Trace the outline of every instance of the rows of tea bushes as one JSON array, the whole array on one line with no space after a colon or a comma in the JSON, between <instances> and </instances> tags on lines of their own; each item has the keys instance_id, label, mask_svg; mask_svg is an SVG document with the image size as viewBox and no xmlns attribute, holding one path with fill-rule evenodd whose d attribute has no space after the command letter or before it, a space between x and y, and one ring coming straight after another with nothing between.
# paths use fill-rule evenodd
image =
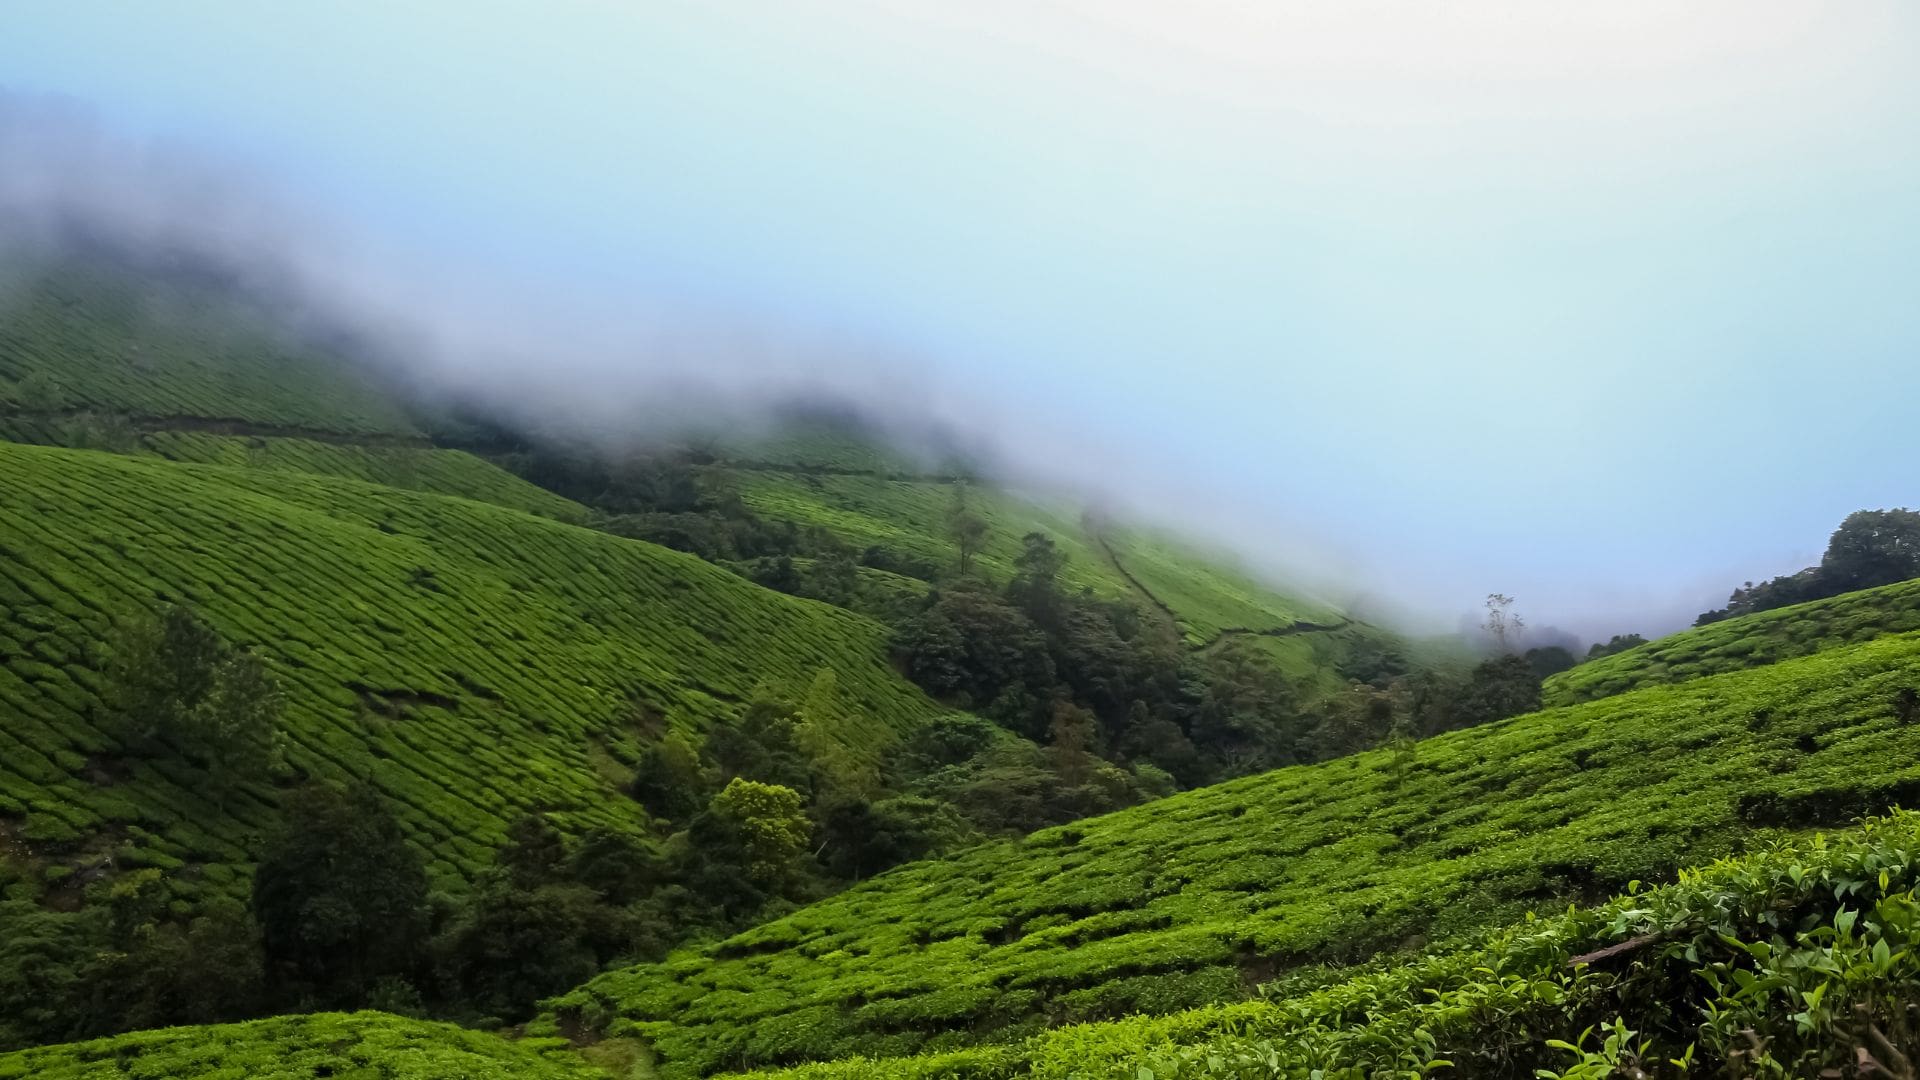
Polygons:
<instances>
[{"instance_id":1,"label":"rows of tea bushes","mask_svg":"<svg viewBox=\"0 0 1920 1080\"><path fill-rule=\"evenodd\" d=\"M1516 919L1527 910L1601 898L1632 880L1665 880L1679 867L1733 850L1757 833L1841 822L1909 800L1920 790L1920 727L1907 704L1920 686L1920 639L1902 635L1762 668L1636 692L1443 735L1421 743L1238 780L892 872L713 947L602 976L552 1004L558 1015L650 1041L676 1076L855 1055L898 1055L1022 1039L1049 1025L1139 1013L1158 1014L1245 997L1251 986L1304 964L1357 962Z\"/></svg>"},{"instance_id":2,"label":"rows of tea bushes","mask_svg":"<svg viewBox=\"0 0 1920 1080\"><path fill-rule=\"evenodd\" d=\"M210 285L196 285L181 278L118 272L105 263L42 263L36 272L10 266L0 292L0 412L44 415L86 411L143 417L242 422L253 427L412 439L421 435L399 404L370 377L329 354L294 344L283 330Z\"/></svg>"},{"instance_id":3,"label":"rows of tea bushes","mask_svg":"<svg viewBox=\"0 0 1920 1080\"><path fill-rule=\"evenodd\" d=\"M1920 629L1920 583L1919 579L1739 617L1678 633L1634 648L1580 665L1547 679L1542 696L1549 705L1561 705L1591 700L1653 684L1677 682L1811 654L1827 648Z\"/></svg>"},{"instance_id":4,"label":"rows of tea bushes","mask_svg":"<svg viewBox=\"0 0 1920 1080\"><path fill-rule=\"evenodd\" d=\"M1908 1004L1920 991L1920 816L1899 814L1831 837L1804 838L1679 874L1679 881L1550 918L1527 917L1498 932L1318 988L1172 1014L1060 1028L1012 1045L896 1059L853 1059L756 1074L761 1080L1008 1080L1015 1077L1057 1080L1407 1076L1566 1077L1727 1075L1767 1077L1902 1075L1888 1046L1912 1052L1916 1033Z\"/></svg>"},{"instance_id":5,"label":"rows of tea bushes","mask_svg":"<svg viewBox=\"0 0 1920 1080\"><path fill-rule=\"evenodd\" d=\"M373 1012L287 1016L242 1023L145 1031L84 1042L0 1053L0 1080L320 1080L593 1080L606 1077L548 1041L513 1042L493 1034Z\"/></svg>"},{"instance_id":6,"label":"rows of tea bushes","mask_svg":"<svg viewBox=\"0 0 1920 1080\"><path fill-rule=\"evenodd\" d=\"M528 482L472 454L454 449L383 445L357 445L292 438L217 435L198 432L159 432L143 435L137 443L140 452L176 461L302 472L349 478L398 488L473 499L577 524L588 517L585 508Z\"/></svg>"},{"instance_id":7,"label":"rows of tea bushes","mask_svg":"<svg viewBox=\"0 0 1920 1080\"><path fill-rule=\"evenodd\" d=\"M257 649L288 688L285 724L292 767L310 775L372 774L446 883L486 865L510 821L534 809L569 831L596 825L639 830L647 817L619 788L645 743L673 726L696 730L737 715L764 688L813 702L810 721L860 754L874 754L937 708L888 666L885 629L850 612L772 592L689 556L494 506L303 473L172 463L100 453L0 444L0 698L0 832L59 862L115 853L119 866L160 865L189 900L199 888L234 889L254 839L272 824L273 792L263 783L216 802L194 762L126 751L102 703L102 643L118 619L168 603L189 603L232 642ZM830 670L830 694L815 685Z\"/></svg>"},{"instance_id":8,"label":"rows of tea bushes","mask_svg":"<svg viewBox=\"0 0 1920 1080\"><path fill-rule=\"evenodd\" d=\"M1128 530L1094 527L1069 507L1047 505L987 487L970 486L964 496L968 509L988 522L987 544L974 559L977 569L997 581L1011 578L1024 534L1045 532L1067 557L1065 583L1108 598L1128 600L1147 608L1165 607L1193 645L1208 642L1225 630L1274 631L1303 622L1330 624L1341 621L1339 613L1323 604L1278 593L1165 540ZM951 570L958 560L948 521L956 500L956 485L946 481L866 475L816 475L760 469L741 473L742 497L753 510L767 518L826 528L858 550L877 544Z\"/></svg>"}]
</instances>

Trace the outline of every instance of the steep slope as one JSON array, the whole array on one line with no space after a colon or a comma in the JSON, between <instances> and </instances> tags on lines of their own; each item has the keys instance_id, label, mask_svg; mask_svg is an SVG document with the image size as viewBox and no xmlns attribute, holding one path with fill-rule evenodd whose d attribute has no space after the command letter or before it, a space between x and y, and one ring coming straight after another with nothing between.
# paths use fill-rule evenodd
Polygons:
<instances>
[{"instance_id":1,"label":"steep slope","mask_svg":"<svg viewBox=\"0 0 1920 1080\"><path fill-rule=\"evenodd\" d=\"M1902 814L1833 836L1803 840L1683 872L1678 884L1632 891L1596 907L1518 922L1483 939L1310 989L1277 988L1264 1000L1059 1029L1010 1045L887 1060L855 1059L757 1075L767 1080L930 1080L936 1077L1056 1080L1421 1075L1436 1069L1462 1077L1675 1075L1890 1076L1915 1047L1906 1005L1920 989L1919 817Z\"/></svg>"},{"instance_id":2,"label":"steep slope","mask_svg":"<svg viewBox=\"0 0 1920 1080\"><path fill-rule=\"evenodd\" d=\"M19 439L15 424L36 432L54 420L88 412L119 414L139 430L186 427L242 434L304 434L424 446L426 437L391 392L372 374L289 335L283 323L255 304L236 299L232 285L183 270L127 266L109 258L46 258L7 268L0 285L0 434Z\"/></svg>"},{"instance_id":3,"label":"steep slope","mask_svg":"<svg viewBox=\"0 0 1920 1080\"><path fill-rule=\"evenodd\" d=\"M940 711L887 665L884 628L842 609L782 596L686 555L482 503L293 472L177 464L92 452L0 445L0 604L9 614L0 638L0 832L40 861L89 869L110 852L120 867L149 864L186 869L168 879L186 900L204 888L231 889L272 816L272 790L258 783L223 804L206 793L200 768L187 762L128 755L101 706L100 645L116 619L169 602L189 602L233 641L258 648L290 688L286 720L293 766L306 774L370 774L395 802L443 882L454 883L485 863L512 817L539 808L570 830L597 824L638 831L647 817L619 788L642 743L673 727L697 730L738 713L761 686L803 696L828 671L834 688L812 721L860 755L876 754L898 732Z\"/></svg>"},{"instance_id":4,"label":"steep slope","mask_svg":"<svg viewBox=\"0 0 1920 1080\"><path fill-rule=\"evenodd\" d=\"M1592 700L1650 685L1681 682L1708 675L1766 665L1842 645L1920 629L1920 580L1913 580L1740 617L1677 633L1614 655L1587 662L1547 679L1543 686L1543 699L1551 706Z\"/></svg>"},{"instance_id":5,"label":"steep slope","mask_svg":"<svg viewBox=\"0 0 1920 1080\"><path fill-rule=\"evenodd\" d=\"M1637 692L1437 737L1421 744L1238 780L932 863L907 866L707 950L603 976L555 1003L560 1012L651 1042L675 1076L857 1054L894 1054L1023 1037L1050 1023L1139 1012L1157 1013L1244 996L1249 985L1304 964L1353 961L1518 917L1525 909L1602 896L1634 879L1665 879L1679 866L1730 850L1753 832L1843 822L1920 793L1920 729L1904 706L1920 684L1920 638L1905 635L1757 669Z\"/></svg>"},{"instance_id":6,"label":"steep slope","mask_svg":"<svg viewBox=\"0 0 1920 1080\"><path fill-rule=\"evenodd\" d=\"M568 1054L542 1053L551 1047L512 1042L495 1035L377 1013L291 1015L245 1023L148 1031L77 1043L0 1054L0 1080L124 1080L130 1076L171 1080L317 1080L328 1077L361 1080L592 1080L605 1075Z\"/></svg>"}]
</instances>

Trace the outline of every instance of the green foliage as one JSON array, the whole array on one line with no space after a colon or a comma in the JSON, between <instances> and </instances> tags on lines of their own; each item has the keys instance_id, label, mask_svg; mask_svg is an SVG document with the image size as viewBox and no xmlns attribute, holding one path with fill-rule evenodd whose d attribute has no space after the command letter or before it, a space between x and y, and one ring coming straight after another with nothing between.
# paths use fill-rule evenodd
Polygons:
<instances>
[{"instance_id":1,"label":"green foliage","mask_svg":"<svg viewBox=\"0 0 1920 1080\"><path fill-rule=\"evenodd\" d=\"M180 464L0 443L0 610L0 711L0 821L36 864L82 867L104 850L127 866L205 867L205 873L167 875L170 891L189 907L215 895L244 896L245 871L278 818L273 789L254 783L234 799L209 789L199 768L131 753L117 725L99 643L129 614L187 603L226 641L257 655L285 692L286 761L296 775L371 778L443 885L456 886L487 866L509 823L538 806L570 835L598 827L641 835L650 817L595 760L635 763L665 729L689 738L738 718L762 686L787 686L798 696L831 669L838 708L822 715L817 732L857 759L876 760L899 734L941 711L888 666L884 628L845 611L776 595L693 558L498 507L294 472Z\"/></svg>"},{"instance_id":2,"label":"green foliage","mask_svg":"<svg viewBox=\"0 0 1920 1080\"><path fill-rule=\"evenodd\" d=\"M140 436L136 451L173 461L307 473L359 480L407 490L462 497L569 522L585 522L589 513L584 507L534 485L493 464L463 450L407 445L351 444L302 438L220 435L196 431L159 430Z\"/></svg>"},{"instance_id":3,"label":"green foliage","mask_svg":"<svg viewBox=\"0 0 1920 1080\"><path fill-rule=\"evenodd\" d=\"M791 788L735 777L710 803L707 812L711 820L712 835L726 837L729 842L721 858L731 859L753 882L774 885L790 874L798 856L806 849L811 830L802 796Z\"/></svg>"},{"instance_id":4,"label":"green foliage","mask_svg":"<svg viewBox=\"0 0 1920 1080\"><path fill-rule=\"evenodd\" d=\"M381 978L413 976L426 923L427 881L420 853L410 846L377 791L364 783L345 789L328 784L309 784L290 793L284 803L285 824L267 843L254 876L252 906L262 932L266 958L281 990L333 1005L359 1002Z\"/></svg>"},{"instance_id":5,"label":"green foliage","mask_svg":"<svg viewBox=\"0 0 1920 1080\"><path fill-rule=\"evenodd\" d=\"M63 442L71 433L70 415L80 413L169 421L181 428L251 427L253 433L344 435L376 439L415 439L421 435L391 392L370 374L323 350L296 344L264 309L236 300L221 285L115 267L106 262L50 261L8 280L0 328L0 378L13 381L10 407L0 406L0 430L7 438Z\"/></svg>"},{"instance_id":6,"label":"green foliage","mask_svg":"<svg viewBox=\"0 0 1920 1080\"><path fill-rule=\"evenodd\" d=\"M215 780L225 785L243 777L262 778L273 761L284 698L280 686L255 654L226 645L215 630L185 607L168 606L157 619L140 618L121 628L111 642L107 673L107 700L118 713L124 734L137 745L158 738L211 761Z\"/></svg>"},{"instance_id":7,"label":"green foliage","mask_svg":"<svg viewBox=\"0 0 1920 1080\"><path fill-rule=\"evenodd\" d=\"M1159 1080L1406 1076L1590 1078L1714 1075L1768 1077L1901 1075L1920 1042L1909 1004L1920 989L1920 817L1904 814L1839 835L1765 846L1754 854L1679 873L1677 883L1646 891L1633 882L1613 900L1548 919L1527 914L1508 927L1386 967L1359 971L1314 989L1273 985L1263 999L1053 1030L1005 1047L905 1058L842 1061L764 1074L765 1080L932 1077Z\"/></svg>"},{"instance_id":8,"label":"green foliage","mask_svg":"<svg viewBox=\"0 0 1920 1080\"><path fill-rule=\"evenodd\" d=\"M1655 880L1772 828L1836 823L1906 800L1920 785L1920 726L1900 719L1920 658L1920 639L1893 638L1751 671L1643 691L1440 736L1415 744L1247 778L892 871L708 950L602 976L554 1004L647 1038L678 1076L761 1064L1018 1039L1043 1022L1172 1010L1242 996L1242 983L1303 962L1361 960L1517 918L1530 908L1601 896L1634 880ZM812 1036L801 1053L753 1035L804 1019Z\"/></svg>"},{"instance_id":9,"label":"green foliage","mask_svg":"<svg viewBox=\"0 0 1920 1080\"><path fill-rule=\"evenodd\" d=\"M1829 544L1820 564L1758 584L1750 582L1732 592L1727 608L1702 613L1694 625L1702 626L1723 620L1920 577L1920 512L1897 509L1858 511L1848 516L1830 537Z\"/></svg>"},{"instance_id":10,"label":"green foliage","mask_svg":"<svg viewBox=\"0 0 1920 1080\"><path fill-rule=\"evenodd\" d=\"M1769 664L1883 636L1920 630L1920 580L1870 589L1713 623L1605 655L1545 680L1542 694L1547 705L1560 705L1592 700L1649 685L1668 683Z\"/></svg>"},{"instance_id":11,"label":"green foliage","mask_svg":"<svg viewBox=\"0 0 1920 1080\"><path fill-rule=\"evenodd\" d=\"M170 1080L317 1080L328 1077L362 1080L604 1080L604 1075L542 1040L511 1042L492 1034L372 1012L291 1016L212 1027L177 1027L0 1055L0 1080L120 1080L127 1077L166 1078Z\"/></svg>"}]
</instances>

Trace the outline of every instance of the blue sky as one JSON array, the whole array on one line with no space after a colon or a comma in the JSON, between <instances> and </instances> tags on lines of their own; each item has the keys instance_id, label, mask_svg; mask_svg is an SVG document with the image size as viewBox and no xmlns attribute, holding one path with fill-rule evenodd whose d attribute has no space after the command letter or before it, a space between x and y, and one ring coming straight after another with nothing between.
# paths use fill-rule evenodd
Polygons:
<instances>
[{"instance_id":1,"label":"blue sky","mask_svg":"<svg viewBox=\"0 0 1920 1080\"><path fill-rule=\"evenodd\" d=\"M80 98L112 129L225 154L386 264L523 298L530 328L563 308L610 324L640 306L651 329L629 355L598 334L538 358L600 398L631 368L639 395L678 357L696 370L729 349L737 381L790 336L830 383L877 398L897 392L992 432L1037 474L1200 527L1262 563L1400 598L1447 620L1498 588L1533 618L1598 632L1662 628L1720 598L1733 583L1804 566L1848 510L1918 502L1909 437L1920 363L1920 6L1898 0L1830 5L1767 0L1555 5L1513 2L1131 2L765 3L44 4L10 12L0 42L0 87Z\"/></svg>"}]
</instances>

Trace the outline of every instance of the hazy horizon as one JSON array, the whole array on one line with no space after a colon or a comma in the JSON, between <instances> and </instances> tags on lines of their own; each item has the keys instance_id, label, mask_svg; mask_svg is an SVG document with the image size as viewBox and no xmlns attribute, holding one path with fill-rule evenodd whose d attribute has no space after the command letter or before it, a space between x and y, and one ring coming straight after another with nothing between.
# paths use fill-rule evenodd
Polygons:
<instances>
[{"instance_id":1,"label":"hazy horizon","mask_svg":"<svg viewBox=\"0 0 1920 1080\"><path fill-rule=\"evenodd\" d=\"M388 336L428 377L608 417L686 392L757 404L813 392L944 422L994 443L1026 482L1088 494L1219 543L1280 575L1393 603L1446 627L1494 590L1514 595L1530 620L1594 637L1674 629L1742 582L1808 566L1848 511L1920 502L1905 469L1905 405L1920 388L1920 76L1907 61L1920 41L1920 10L1899 3L1623 4L1579 12L1482 1L1460 4L986 4L780 3L741 11L681 4L561 4L509 19L436 4L272 10L222 1L178 12L83 3L13 16L0 51L0 206L118 213L127 225L294 267L323 306Z\"/></svg>"}]
</instances>

